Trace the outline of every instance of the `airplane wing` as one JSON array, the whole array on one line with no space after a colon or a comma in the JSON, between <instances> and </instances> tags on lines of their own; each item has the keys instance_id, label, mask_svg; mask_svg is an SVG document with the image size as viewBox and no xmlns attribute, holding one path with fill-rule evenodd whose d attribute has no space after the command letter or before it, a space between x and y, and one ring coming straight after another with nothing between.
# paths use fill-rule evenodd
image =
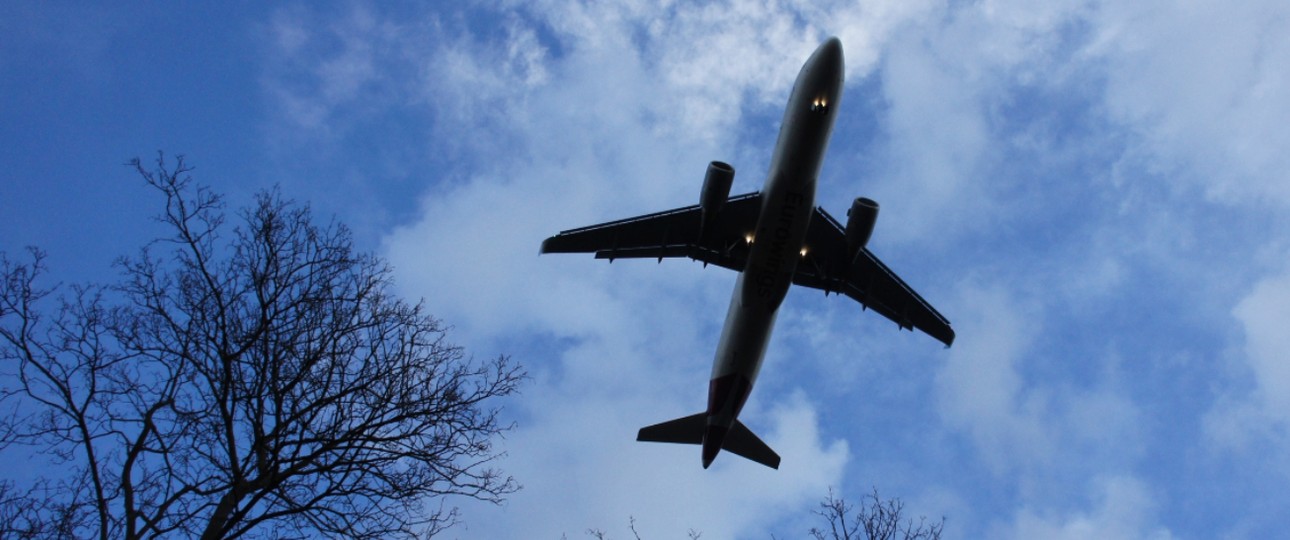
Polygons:
<instances>
[{"instance_id":1,"label":"airplane wing","mask_svg":"<svg viewBox=\"0 0 1290 540\"><path fill-rule=\"evenodd\" d=\"M656 258L685 257L742 272L750 249L746 237L755 230L761 207L761 197L759 191L729 198L701 238L701 208L697 205L560 232L544 241L540 253L594 253L596 258L611 260L622 258Z\"/></svg>"},{"instance_id":2,"label":"airplane wing","mask_svg":"<svg viewBox=\"0 0 1290 540\"><path fill-rule=\"evenodd\" d=\"M795 284L844 294L898 324L901 329L918 329L949 346L956 335L947 320L867 249L861 248L853 265L849 259L844 227L821 208L817 207L808 228L805 246L807 251L804 259L799 264L792 280Z\"/></svg>"}]
</instances>

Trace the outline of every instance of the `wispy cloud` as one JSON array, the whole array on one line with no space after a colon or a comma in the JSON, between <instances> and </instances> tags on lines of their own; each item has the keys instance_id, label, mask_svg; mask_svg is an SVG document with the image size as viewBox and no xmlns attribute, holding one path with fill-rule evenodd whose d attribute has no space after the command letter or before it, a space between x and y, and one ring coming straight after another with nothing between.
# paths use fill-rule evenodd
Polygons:
<instances>
[{"instance_id":1,"label":"wispy cloud","mask_svg":"<svg viewBox=\"0 0 1290 540\"><path fill-rule=\"evenodd\" d=\"M633 439L638 427L701 410L715 333L734 278L682 263L599 265L588 259L535 256L542 238L561 229L696 201L704 163L721 155L717 142L730 140L751 75L737 70L715 75L713 83L730 91L697 96L693 80L674 78L658 49L662 38L643 47L629 39L640 20L621 21L632 9L574 4L542 15L544 28L507 27L500 42L464 35L432 54L434 105L451 124L439 126L479 138L461 144L465 152L477 152L475 171L463 182L436 186L423 201L422 219L393 233L387 240L389 257L405 273L401 283L457 325L457 335L477 344L506 340L546 344L545 353L515 353L530 359L536 383L520 405L524 422L506 443L511 455L506 464L527 486L502 509L472 509L471 535L505 536L521 529L555 537L594 526L609 528L636 515L642 530L673 537L692 527L719 538L751 534L811 503L839 478L846 455L845 444L819 433L812 402L800 396L779 404L756 401L747 419L791 463L776 473L728 456L708 472L698 467L696 448L638 444ZM761 182L754 172L738 181L750 187ZM461 264L438 264L439 254L448 254ZM792 79L797 66L790 65L778 78ZM559 49L550 53L517 54L544 48Z\"/></svg>"},{"instance_id":2,"label":"wispy cloud","mask_svg":"<svg viewBox=\"0 0 1290 540\"><path fill-rule=\"evenodd\" d=\"M534 386L516 407L523 424L507 441L509 468L529 486L503 509L471 508L471 534L500 535L534 525L556 536L635 517L671 536L693 527L712 537L747 536L809 506L832 483L864 494L868 485L930 478L900 495L951 511L950 531L968 536L1167 537L1179 522L1203 534L1234 530L1233 520L1217 514L1198 527L1185 511L1207 495L1167 469L1182 464L1204 468L1196 477L1217 478L1252 440L1290 456L1284 425L1286 373L1277 367L1286 290L1283 264L1286 190L1287 37L1273 30L1288 14L1275 2L1160 4L983 2L796 3L732 1L711 4L552 2L407 16L366 9L332 19L290 11L274 22L279 52L297 60L305 82L275 79L287 124L334 133L363 123L350 110L409 113L428 125L413 138L376 140L435 157L413 211L383 242L406 290L457 327L453 334L479 355L512 352L535 370ZM693 203L708 159L735 160L737 191L757 188L788 85L806 53L831 33L846 43L849 87L817 201L837 213L854 194L871 194L885 204L872 248L953 320L960 339L948 353L870 319L847 301L792 294L776 335L763 382L750 403L749 420L785 454L785 469L774 474L729 458L702 472L692 449L632 443L638 426L696 411L733 275L681 262L601 264L588 258L535 256L541 239L561 229ZM332 47L309 45L322 32Z\"/></svg>"},{"instance_id":3,"label":"wispy cloud","mask_svg":"<svg viewBox=\"0 0 1290 540\"><path fill-rule=\"evenodd\" d=\"M1091 488L1090 508L1068 514L1029 508L1023 509L1011 525L997 530L992 536L999 538L1029 539L1040 538L1059 540L1096 538L1112 540L1166 540L1174 537L1169 531L1154 525L1157 495L1151 492L1142 482L1130 477L1108 477L1097 480Z\"/></svg>"},{"instance_id":4,"label":"wispy cloud","mask_svg":"<svg viewBox=\"0 0 1290 540\"><path fill-rule=\"evenodd\" d=\"M1086 53L1105 65L1107 111L1136 131L1155 171L1178 180L1202 185L1215 200L1287 204L1290 200L1290 157L1282 150L1290 145L1290 132L1279 118L1290 116L1290 101L1286 97L1290 84L1290 37L1285 33L1286 7L1279 2L1261 1L1230 5L1219 2L1166 3L1162 2L1100 3L1091 21L1096 30Z\"/></svg>"}]
</instances>

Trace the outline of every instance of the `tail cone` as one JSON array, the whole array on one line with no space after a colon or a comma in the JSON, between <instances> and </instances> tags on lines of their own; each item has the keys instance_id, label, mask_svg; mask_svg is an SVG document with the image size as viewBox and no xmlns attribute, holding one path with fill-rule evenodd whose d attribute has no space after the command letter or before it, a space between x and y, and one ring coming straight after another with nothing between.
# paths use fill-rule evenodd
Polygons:
<instances>
[{"instance_id":1,"label":"tail cone","mask_svg":"<svg viewBox=\"0 0 1290 540\"><path fill-rule=\"evenodd\" d=\"M707 427L703 441L702 454L703 467L707 469L721 449L728 431L727 427L709 424Z\"/></svg>"}]
</instances>

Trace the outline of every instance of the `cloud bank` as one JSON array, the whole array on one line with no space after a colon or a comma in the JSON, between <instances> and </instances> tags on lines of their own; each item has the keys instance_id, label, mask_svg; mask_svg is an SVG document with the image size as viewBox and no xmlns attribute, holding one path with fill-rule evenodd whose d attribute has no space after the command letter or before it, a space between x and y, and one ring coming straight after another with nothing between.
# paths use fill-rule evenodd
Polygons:
<instances>
[{"instance_id":1,"label":"cloud bank","mask_svg":"<svg viewBox=\"0 0 1290 540\"><path fill-rule=\"evenodd\" d=\"M692 527L713 538L800 533L802 517L832 484L855 498L872 486L920 505L919 514L947 513L952 536L1166 538L1181 530L1204 536L1255 537L1288 524L1254 502L1288 473L1284 361L1286 217L1290 97L1287 8L1278 3L1028 2L808 2L731 0L699 6L666 2L543 2L410 14L357 7L331 18L289 10L273 21L276 55L303 71L265 86L283 102L280 129L339 133L398 110L426 123L415 138L390 142L400 155L427 154L420 189L399 191L408 210L382 241L404 288L455 326L454 336L477 354L512 353L534 371L533 387L512 408L521 426L506 440L507 466L527 487L503 508L469 506L467 537L577 535L588 526L612 530L633 515L649 537L679 536ZM784 454L785 469L773 473L725 456L711 472L699 469L695 449L633 443L637 427L701 409L708 367L734 276L687 262L605 264L579 257L536 257L539 241L558 230L694 203L707 160L731 160L738 169L735 192L759 187L783 102L801 60L827 35L840 35L846 47L848 87L816 202L838 214L849 196L871 194L884 205L872 248L952 320L961 338L948 353L836 299L791 293L746 420Z\"/></svg>"}]
</instances>

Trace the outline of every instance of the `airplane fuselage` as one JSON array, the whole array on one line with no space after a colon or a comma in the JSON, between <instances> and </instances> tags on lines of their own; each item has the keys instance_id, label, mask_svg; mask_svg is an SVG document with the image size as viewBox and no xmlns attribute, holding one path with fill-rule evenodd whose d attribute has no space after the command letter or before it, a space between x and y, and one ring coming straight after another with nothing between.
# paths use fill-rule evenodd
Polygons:
<instances>
[{"instance_id":1,"label":"airplane fuselage","mask_svg":"<svg viewBox=\"0 0 1290 540\"><path fill-rule=\"evenodd\" d=\"M739 272L713 363L706 410L643 427L637 433L637 441L701 445L704 469L723 450L771 468L778 468L782 458L738 418L760 372L778 311L792 284L844 295L906 329L918 328L949 347L955 335L948 321L865 247L877 217L877 202L861 197L852 200L845 227L823 209L814 207L817 180L831 134L843 84L844 66L841 43L834 37L820 45L801 68L789 99L762 191L730 197L735 169L719 160L708 164L698 204L560 232L543 241L540 253L594 253L597 259L674 258L685 257Z\"/></svg>"},{"instance_id":2,"label":"airplane fuselage","mask_svg":"<svg viewBox=\"0 0 1290 540\"><path fill-rule=\"evenodd\" d=\"M756 229L747 240L751 243L747 264L738 277L715 357L709 391L706 431L703 442L703 462L705 469L720 451L724 439L745 403L760 369L772 331L778 309L786 295L799 262L814 206L816 182L828 143L843 82L844 64L840 42L835 37L821 45L804 65L796 81L787 106L767 178L762 192L763 202Z\"/></svg>"}]
</instances>

